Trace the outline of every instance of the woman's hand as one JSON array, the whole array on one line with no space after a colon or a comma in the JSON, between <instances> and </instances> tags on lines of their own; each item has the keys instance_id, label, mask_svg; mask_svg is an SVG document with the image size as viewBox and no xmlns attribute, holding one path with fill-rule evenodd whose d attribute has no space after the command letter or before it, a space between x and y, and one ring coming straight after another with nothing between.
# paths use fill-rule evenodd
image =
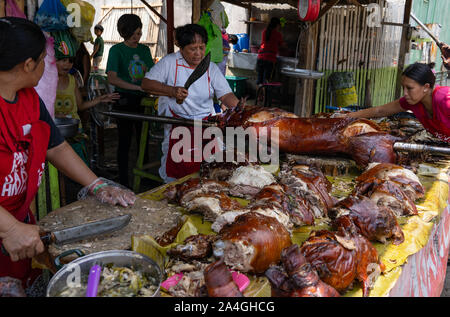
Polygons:
<instances>
[{"instance_id":1,"label":"woman's hand","mask_svg":"<svg viewBox=\"0 0 450 317\"><path fill-rule=\"evenodd\" d=\"M136 197L134 193L130 190L126 188L123 188L119 185L111 181L106 179L98 178L92 184L87 187L87 194L94 196L98 200L103 203L108 203L112 205L118 205L116 204L126 207L135 203Z\"/></svg>"},{"instance_id":2,"label":"woman's hand","mask_svg":"<svg viewBox=\"0 0 450 317\"><path fill-rule=\"evenodd\" d=\"M102 187L97 190L94 195L96 199L103 203L108 203L112 205L116 205L118 204L124 207L126 207L134 204L136 198L135 194L131 191L127 189L124 189L108 185L103 187Z\"/></svg>"},{"instance_id":3,"label":"woman's hand","mask_svg":"<svg viewBox=\"0 0 450 317\"><path fill-rule=\"evenodd\" d=\"M172 97L176 99L178 101L176 102L180 104L187 98L188 94L188 90L183 87L174 87L176 86L172 87Z\"/></svg>"},{"instance_id":4,"label":"woman's hand","mask_svg":"<svg viewBox=\"0 0 450 317\"><path fill-rule=\"evenodd\" d=\"M44 246L40 238L39 231L39 226L35 225L26 224L16 221L9 231L5 233L2 242L3 246L9 254L13 262L14 262L28 258L31 258L38 254L42 253L44 250Z\"/></svg>"}]
</instances>

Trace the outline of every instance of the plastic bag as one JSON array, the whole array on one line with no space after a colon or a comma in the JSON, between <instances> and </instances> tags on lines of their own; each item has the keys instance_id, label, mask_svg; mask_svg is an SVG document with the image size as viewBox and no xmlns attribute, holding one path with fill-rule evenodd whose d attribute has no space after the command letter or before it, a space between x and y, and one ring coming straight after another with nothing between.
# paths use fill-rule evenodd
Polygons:
<instances>
[{"instance_id":1,"label":"plastic bag","mask_svg":"<svg viewBox=\"0 0 450 317\"><path fill-rule=\"evenodd\" d=\"M357 105L358 99L354 80L354 76L352 72L335 72L330 75L328 79L329 83L329 87L331 91L335 94L336 100L336 105L339 107L344 107L353 106Z\"/></svg>"},{"instance_id":2,"label":"plastic bag","mask_svg":"<svg viewBox=\"0 0 450 317\"><path fill-rule=\"evenodd\" d=\"M56 97L57 86L58 82L58 72L56 64L54 45L54 39L48 33L44 32L44 34L47 40L46 46L46 50L47 54L44 60L45 66L44 73L35 89L41 98L45 105L52 118L54 118L54 105Z\"/></svg>"},{"instance_id":3,"label":"plastic bag","mask_svg":"<svg viewBox=\"0 0 450 317\"><path fill-rule=\"evenodd\" d=\"M23 18L26 19L26 15L21 11L14 0L6 0L6 16Z\"/></svg>"},{"instance_id":4,"label":"plastic bag","mask_svg":"<svg viewBox=\"0 0 450 317\"><path fill-rule=\"evenodd\" d=\"M201 17L197 24L202 26L206 29L208 37L208 41L206 47L205 55L211 52L211 62L216 63L220 63L223 59L223 44L222 33L220 29L217 25L213 23L211 18L208 13L204 13Z\"/></svg>"},{"instance_id":5,"label":"plastic bag","mask_svg":"<svg viewBox=\"0 0 450 317\"><path fill-rule=\"evenodd\" d=\"M93 183L83 188L82 188L78 194L78 199L81 200L86 198L89 196L93 196L99 201L103 203L107 203L113 205L119 204L126 207L135 203L136 197L134 193L129 189L110 180L103 178L97 178Z\"/></svg>"},{"instance_id":6,"label":"plastic bag","mask_svg":"<svg viewBox=\"0 0 450 317\"><path fill-rule=\"evenodd\" d=\"M50 32L64 30L68 29L67 21L68 15L66 9L60 0L44 0L44 1L38 10L34 19L34 22L41 27L44 31Z\"/></svg>"},{"instance_id":7,"label":"plastic bag","mask_svg":"<svg viewBox=\"0 0 450 317\"><path fill-rule=\"evenodd\" d=\"M65 29L65 31L52 32L51 34L53 37L55 42L54 45L55 55L56 59L60 59L70 57L75 57L77 51L79 47L79 44L69 31Z\"/></svg>"},{"instance_id":8,"label":"plastic bag","mask_svg":"<svg viewBox=\"0 0 450 317\"><path fill-rule=\"evenodd\" d=\"M211 12L211 18L214 24L218 25L221 29L225 29L227 28L229 24L229 20L225 10L225 8L221 3L220 1L216 0L214 0L214 1L210 6L208 10Z\"/></svg>"},{"instance_id":9,"label":"plastic bag","mask_svg":"<svg viewBox=\"0 0 450 317\"><path fill-rule=\"evenodd\" d=\"M69 24L73 23L71 22L80 23L77 25L69 25L70 31L75 38L80 42L88 42L93 39L91 31L95 16L95 9L92 5L85 1L77 0L61 0L61 1L69 12L72 7L76 8L78 6L81 14L80 20L76 22L76 18L73 22L69 17ZM77 6L70 6L73 5L77 5ZM74 13L77 11L73 11Z\"/></svg>"}]
</instances>

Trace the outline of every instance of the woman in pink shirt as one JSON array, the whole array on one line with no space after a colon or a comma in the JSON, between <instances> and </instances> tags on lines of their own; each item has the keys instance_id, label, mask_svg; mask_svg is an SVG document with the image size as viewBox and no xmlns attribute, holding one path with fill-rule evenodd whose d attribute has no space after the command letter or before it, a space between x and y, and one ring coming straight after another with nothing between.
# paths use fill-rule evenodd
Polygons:
<instances>
[{"instance_id":1,"label":"woman in pink shirt","mask_svg":"<svg viewBox=\"0 0 450 317\"><path fill-rule=\"evenodd\" d=\"M450 87L444 86L435 86L436 78L429 65L419 63L415 63L406 68L402 77L402 85L404 89L404 97L381 106L366 109L351 113L348 116L356 118L373 118L389 116L407 110L411 110L427 131L446 142L450 143Z\"/></svg>"}]
</instances>

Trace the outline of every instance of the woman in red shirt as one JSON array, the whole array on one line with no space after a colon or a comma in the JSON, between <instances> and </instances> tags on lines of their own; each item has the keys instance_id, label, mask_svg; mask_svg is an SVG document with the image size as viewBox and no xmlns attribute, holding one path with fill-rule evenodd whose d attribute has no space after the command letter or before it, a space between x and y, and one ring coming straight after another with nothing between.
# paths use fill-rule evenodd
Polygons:
<instances>
[{"instance_id":1,"label":"woman in red shirt","mask_svg":"<svg viewBox=\"0 0 450 317\"><path fill-rule=\"evenodd\" d=\"M384 105L370 108L351 113L348 116L356 118L373 118L389 116L407 110L411 110L427 131L444 141L450 143L450 87L444 86L439 86L435 87L436 78L429 65L419 63L415 63L406 68L402 77L402 85L404 89L404 97Z\"/></svg>"},{"instance_id":2,"label":"woman in red shirt","mask_svg":"<svg viewBox=\"0 0 450 317\"><path fill-rule=\"evenodd\" d=\"M84 163L60 134L45 106L33 87L37 85L44 72L46 51L45 50L46 40L43 33L37 25L25 19L10 17L0 19L0 243L3 250L0 254L0 277L10 277L20 279L25 287L32 277L31 258L43 252L44 248L39 235L39 228L29 207L37 192L47 160L68 177L84 186L90 194L103 201L113 204L119 203L124 206L135 203L135 196L131 191L121 189L110 182L98 178Z\"/></svg>"},{"instance_id":3,"label":"woman in red shirt","mask_svg":"<svg viewBox=\"0 0 450 317\"><path fill-rule=\"evenodd\" d=\"M267 28L263 31L262 36L262 42L260 48L258 52L257 63L256 69L258 74L257 81L257 85L263 84L270 80L272 75L273 69L276 62L278 53L279 47L283 45L283 38L281 33L279 32L281 27L281 23L279 18L273 17L270 22Z\"/></svg>"}]
</instances>

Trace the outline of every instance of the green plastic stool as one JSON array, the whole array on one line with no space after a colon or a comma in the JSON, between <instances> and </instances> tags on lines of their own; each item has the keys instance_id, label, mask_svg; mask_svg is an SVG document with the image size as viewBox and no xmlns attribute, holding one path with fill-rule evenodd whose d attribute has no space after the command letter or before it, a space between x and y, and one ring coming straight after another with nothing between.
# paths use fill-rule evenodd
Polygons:
<instances>
[{"instance_id":1,"label":"green plastic stool","mask_svg":"<svg viewBox=\"0 0 450 317\"><path fill-rule=\"evenodd\" d=\"M164 181L157 175L152 174L147 171L149 169L160 165L159 161L149 163L144 165L144 159L147 148L148 143L148 139L151 128L156 129L158 126L158 124L154 124L150 125L149 121L144 121L142 125L141 135L138 156L136 165L133 169L134 180L133 183L133 190L136 194L139 191L142 177L164 183ZM145 106L144 114L151 115L157 115L156 105L157 105L157 97L146 97L142 99L141 106Z\"/></svg>"}]
</instances>

